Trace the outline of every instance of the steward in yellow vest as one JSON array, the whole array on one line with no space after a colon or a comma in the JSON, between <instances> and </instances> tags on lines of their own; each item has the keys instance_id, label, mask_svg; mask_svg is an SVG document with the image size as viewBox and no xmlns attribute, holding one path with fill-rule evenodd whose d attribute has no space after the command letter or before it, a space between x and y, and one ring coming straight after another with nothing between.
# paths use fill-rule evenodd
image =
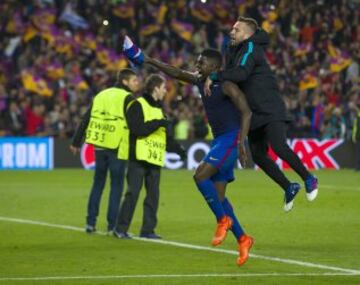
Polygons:
<instances>
[{"instance_id":1,"label":"steward in yellow vest","mask_svg":"<svg viewBox=\"0 0 360 285\"><path fill-rule=\"evenodd\" d=\"M95 168L94 179L89 198L87 215L86 220L86 232L91 233L95 231L96 220L98 215L101 196L105 185L108 169L110 172L110 177L111 181L108 212L107 215L108 227L108 231L112 232L114 228L121 198L123 187L125 171L129 150L129 132L125 115L125 112L129 104L135 98L130 94L139 90L139 84L136 73L130 69L124 69L119 71L117 78L117 82L114 87L108 88L98 93L94 98L92 105L84 116L74 135L70 150L75 154L79 151L83 137L85 137L85 142L95 146Z\"/></svg>"},{"instance_id":2,"label":"steward in yellow vest","mask_svg":"<svg viewBox=\"0 0 360 285\"><path fill-rule=\"evenodd\" d=\"M141 137L137 137L136 142L135 155L137 160L145 161L151 164L160 166L164 166L165 161L166 147L166 127L162 126L147 136ZM153 120L164 120L165 118L161 108L151 106L145 98L140 98L137 100L140 104L143 112L144 119L144 123L149 122Z\"/></svg>"},{"instance_id":3,"label":"steward in yellow vest","mask_svg":"<svg viewBox=\"0 0 360 285\"><path fill-rule=\"evenodd\" d=\"M129 133L125 117L124 108L126 99L130 93L124 89L113 87L104 90L95 96L93 101L89 123L86 132L86 136L85 143L92 144L98 147L109 149L120 149L118 158L128 160L128 145Z\"/></svg>"},{"instance_id":4,"label":"steward in yellow vest","mask_svg":"<svg viewBox=\"0 0 360 285\"><path fill-rule=\"evenodd\" d=\"M133 216L141 188L145 181L146 195L144 202L143 223L140 232L140 237L151 238L161 238L155 233L155 229L157 222L157 213L159 198L160 170L164 164L166 150L178 153L183 159L185 152L180 145L175 142L167 133L168 122L165 118L162 108L162 101L166 93L165 80L161 75L153 74L146 79L144 93L143 97L131 102L126 113L126 117L130 133L130 150L127 177L128 187L123 204L121 206L117 220L117 225L113 234L119 238L130 238L127 232Z\"/></svg>"}]
</instances>

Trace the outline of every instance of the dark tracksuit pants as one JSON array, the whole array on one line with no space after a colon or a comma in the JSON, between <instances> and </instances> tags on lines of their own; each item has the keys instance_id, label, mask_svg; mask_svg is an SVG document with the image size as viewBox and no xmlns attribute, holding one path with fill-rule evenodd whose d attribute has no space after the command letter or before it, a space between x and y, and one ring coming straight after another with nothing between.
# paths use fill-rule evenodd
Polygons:
<instances>
[{"instance_id":1,"label":"dark tracksuit pants","mask_svg":"<svg viewBox=\"0 0 360 285\"><path fill-rule=\"evenodd\" d=\"M125 195L124 200L121 206L117 221L117 224L115 230L118 232L127 232L130 226L133 217L140 192L145 181L146 197L143 203L143 222L140 234L147 234L154 233L154 230L157 224L157 212L159 201L160 167L152 165L148 163L134 160L130 160L128 166L127 177L128 189Z\"/></svg>"},{"instance_id":2,"label":"dark tracksuit pants","mask_svg":"<svg viewBox=\"0 0 360 285\"><path fill-rule=\"evenodd\" d=\"M286 123L282 121L273 121L259 128L250 131L248 135L249 145L253 160L256 164L266 172L266 174L270 177L285 190L290 186L290 182L272 159L267 155L270 146L277 155L283 160L288 163L304 181L310 174L302 163L300 159L286 143Z\"/></svg>"},{"instance_id":3,"label":"dark tracksuit pants","mask_svg":"<svg viewBox=\"0 0 360 285\"><path fill-rule=\"evenodd\" d=\"M93 183L88 202L88 206L87 225L95 226L97 217L99 212L99 208L101 197L105 185L108 169L110 172L110 190L107 215L108 230L113 230L115 226L117 216L121 197L123 190L124 176L126 165L126 161L117 159L117 150L109 150L104 149L100 150L95 150L95 155L96 163Z\"/></svg>"}]
</instances>

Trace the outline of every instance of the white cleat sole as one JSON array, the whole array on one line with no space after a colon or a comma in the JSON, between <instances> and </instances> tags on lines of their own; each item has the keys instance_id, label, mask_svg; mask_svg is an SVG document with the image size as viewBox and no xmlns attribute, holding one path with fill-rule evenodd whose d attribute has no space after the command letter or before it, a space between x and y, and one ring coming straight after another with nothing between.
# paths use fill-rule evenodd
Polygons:
<instances>
[{"instance_id":1,"label":"white cleat sole","mask_svg":"<svg viewBox=\"0 0 360 285\"><path fill-rule=\"evenodd\" d=\"M284 207L284 211L287 212L291 211L293 207L294 201L293 199L291 202L287 203L285 203Z\"/></svg>"},{"instance_id":2,"label":"white cleat sole","mask_svg":"<svg viewBox=\"0 0 360 285\"><path fill-rule=\"evenodd\" d=\"M310 202L315 200L318 194L318 189L315 189L309 193L306 193L307 200L310 201Z\"/></svg>"}]
</instances>

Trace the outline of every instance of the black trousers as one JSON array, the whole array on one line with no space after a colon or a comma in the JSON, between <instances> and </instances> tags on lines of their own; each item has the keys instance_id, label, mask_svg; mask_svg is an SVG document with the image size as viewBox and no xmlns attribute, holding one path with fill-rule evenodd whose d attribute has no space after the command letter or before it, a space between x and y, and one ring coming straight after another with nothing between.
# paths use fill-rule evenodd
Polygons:
<instances>
[{"instance_id":1,"label":"black trousers","mask_svg":"<svg viewBox=\"0 0 360 285\"><path fill-rule=\"evenodd\" d=\"M133 217L140 192L144 182L145 181L146 196L143 205L143 222L140 234L145 234L154 233L154 230L157 224L157 213L159 201L160 168L143 162L135 161L129 161L127 175L128 188L119 212L117 220L116 231L121 232L127 232L130 226Z\"/></svg>"},{"instance_id":2,"label":"black trousers","mask_svg":"<svg viewBox=\"0 0 360 285\"><path fill-rule=\"evenodd\" d=\"M107 215L108 230L113 230L116 220L122 195L126 164L126 160L119 160L117 157L117 151L103 149L105 150L95 150L96 165L95 168L93 183L89 197L88 204L87 216L86 220L88 225L95 226L99 210L101 197L105 186L108 169L110 173L110 190Z\"/></svg>"},{"instance_id":3,"label":"black trousers","mask_svg":"<svg viewBox=\"0 0 360 285\"><path fill-rule=\"evenodd\" d=\"M282 121L275 121L256 129L250 131L248 135L249 145L253 160L258 166L264 170L266 174L285 190L290 186L290 182L272 159L267 155L270 146L279 157L290 165L304 181L310 174L302 163L300 159L286 143L286 123Z\"/></svg>"}]
</instances>

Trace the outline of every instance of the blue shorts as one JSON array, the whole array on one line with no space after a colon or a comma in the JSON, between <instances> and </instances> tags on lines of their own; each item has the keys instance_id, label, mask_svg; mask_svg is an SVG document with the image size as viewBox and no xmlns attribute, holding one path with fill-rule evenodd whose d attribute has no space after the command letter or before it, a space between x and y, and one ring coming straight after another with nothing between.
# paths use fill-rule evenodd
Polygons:
<instances>
[{"instance_id":1,"label":"blue shorts","mask_svg":"<svg viewBox=\"0 0 360 285\"><path fill-rule=\"evenodd\" d=\"M219 170L215 175L211 177L211 180L215 182L224 182L228 183L234 180L234 168L236 164L238 156L238 152L237 143L239 135L239 130L235 130L219 136L214 139L211 144L211 148L207 155L204 157L203 161L210 164Z\"/></svg>"}]
</instances>

